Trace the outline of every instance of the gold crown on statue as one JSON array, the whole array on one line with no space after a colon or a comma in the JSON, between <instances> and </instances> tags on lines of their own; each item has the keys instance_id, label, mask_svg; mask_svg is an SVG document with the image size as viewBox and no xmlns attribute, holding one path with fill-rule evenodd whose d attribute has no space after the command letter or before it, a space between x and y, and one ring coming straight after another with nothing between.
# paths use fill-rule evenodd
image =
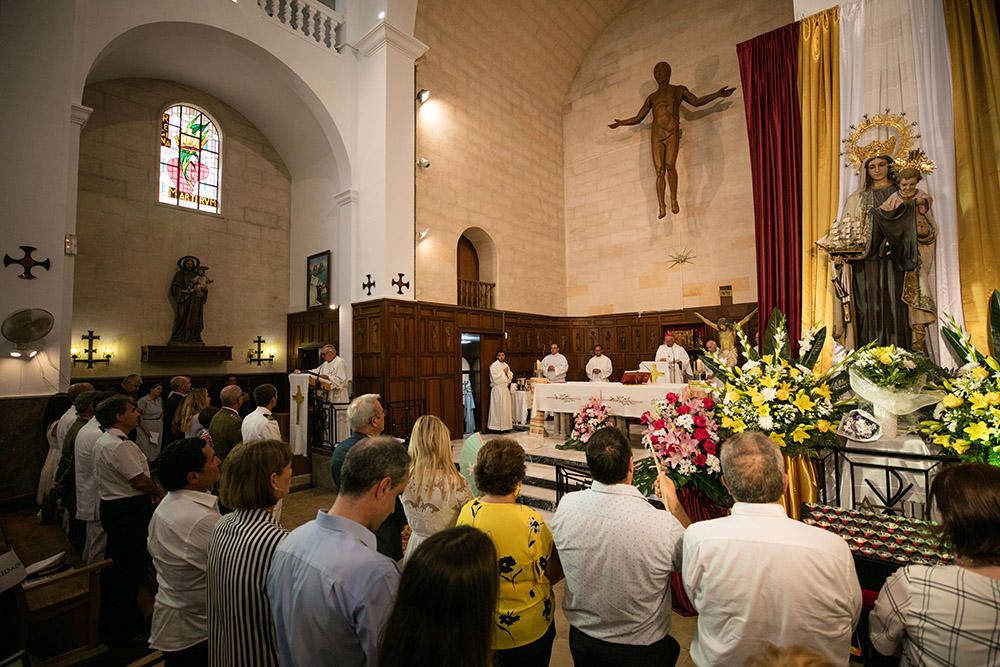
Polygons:
<instances>
[{"instance_id":1,"label":"gold crown on statue","mask_svg":"<svg viewBox=\"0 0 1000 667\"><path fill-rule=\"evenodd\" d=\"M917 132L917 122L907 120L905 112L896 114L887 109L882 113L871 116L865 114L861 122L856 125L851 125L848 138L843 140L844 150L841 155L846 157L845 166L854 167L855 173L860 174L862 167L867 160L878 155L888 155L892 157L894 171L910 167L918 170L923 174L928 174L937 167L921 148L912 148L913 140L921 138ZM867 143L861 144L864 135L873 131L877 137Z\"/></svg>"}]
</instances>

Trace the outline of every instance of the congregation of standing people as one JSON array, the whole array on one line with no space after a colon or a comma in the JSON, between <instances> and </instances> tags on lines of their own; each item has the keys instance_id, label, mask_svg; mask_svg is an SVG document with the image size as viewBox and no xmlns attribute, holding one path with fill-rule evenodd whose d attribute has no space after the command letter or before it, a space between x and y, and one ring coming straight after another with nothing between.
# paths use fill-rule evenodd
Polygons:
<instances>
[{"instance_id":1,"label":"congregation of standing people","mask_svg":"<svg viewBox=\"0 0 1000 667\"><path fill-rule=\"evenodd\" d=\"M242 418L247 393L230 383L218 395L222 409L210 411L208 390L192 388L190 377L172 378L165 400L160 386L137 400L139 376L129 376L130 392L103 393L82 382L46 412L46 434L52 441L38 501L58 500L71 541L87 562L112 559L104 574L101 628L109 642L145 636L167 665L401 665L544 666L551 660L559 582L572 660L580 667L673 665L681 647L671 634L672 580L677 573L698 616L689 655L696 665L846 665L861 612L862 595L850 550L839 536L789 518L780 502L788 482L780 449L762 433L741 433L719 447L723 479L736 504L726 517L691 523L669 478L661 474L654 484L660 510L633 486L635 459L626 435L612 427L599 430L587 442L586 461L594 481L589 489L565 494L551 518L518 500L527 469L525 450L511 437L495 437L483 443L471 474L477 493L453 463L451 435L441 419L427 414L416 421L406 443L385 435L385 409L375 393L355 397L346 413L351 433L334 448L331 473L338 490L332 506L289 533L280 524L280 507L291 490L292 454L271 412L278 401L274 385L259 385L253 392L257 408ZM907 565L888 578L870 614L870 642L882 654L901 656L901 665L1000 665L1000 468L966 463L941 470L930 487L945 539L958 556L955 566Z\"/></svg>"}]
</instances>

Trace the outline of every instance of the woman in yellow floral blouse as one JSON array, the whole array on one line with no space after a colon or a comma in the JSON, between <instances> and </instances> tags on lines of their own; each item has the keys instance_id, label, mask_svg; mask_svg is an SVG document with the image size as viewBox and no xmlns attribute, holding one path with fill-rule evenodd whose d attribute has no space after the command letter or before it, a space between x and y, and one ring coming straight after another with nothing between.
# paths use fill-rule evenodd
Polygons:
<instances>
[{"instance_id":1,"label":"woman in yellow floral blouse","mask_svg":"<svg viewBox=\"0 0 1000 667\"><path fill-rule=\"evenodd\" d=\"M462 508L457 524L473 526L490 535L498 554L499 582L496 625L494 631L495 664L499 667L514 666L519 667L548 666L555 630L553 620L555 602L551 586L562 578L562 572L549 528L537 511L515 502L526 471L524 449L510 438L491 439L479 451L474 473L481 496L472 500Z\"/></svg>"}]
</instances>

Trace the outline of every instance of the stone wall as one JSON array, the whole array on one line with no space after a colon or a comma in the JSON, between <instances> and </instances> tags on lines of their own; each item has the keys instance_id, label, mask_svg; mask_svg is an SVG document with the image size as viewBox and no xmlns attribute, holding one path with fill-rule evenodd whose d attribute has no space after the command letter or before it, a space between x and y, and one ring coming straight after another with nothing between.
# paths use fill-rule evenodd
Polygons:
<instances>
[{"instance_id":1,"label":"stone wall","mask_svg":"<svg viewBox=\"0 0 1000 667\"><path fill-rule=\"evenodd\" d=\"M416 230L430 228L430 235L416 247L416 299L450 304L456 302L456 244L461 233L472 226L484 230L496 244L496 263L500 277L496 307L505 309L557 315L566 311L565 232L563 205L563 101L577 67L595 37L626 3L622 0L585 0L570 2L420 0L414 35L431 48L417 65L416 89L429 88L432 98L417 110L416 157L431 160L430 169L416 169Z\"/></svg>"},{"instance_id":2,"label":"stone wall","mask_svg":"<svg viewBox=\"0 0 1000 667\"><path fill-rule=\"evenodd\" d=\"M265 137L239 112L205 93L181 84L159 80L131 79L97 83L86 87L82 103L95 109L81 135L77 231L79 251L75 264L75 289L73 297L73 339L78 346L79 336L91 328L113 345L112 369L97 367L88 374L194 372L255 372L246 362L246 352L255 336L262 335L276 353L276 368L284 366L289 264L290 176L281 159ZM220 216L157 203L159 114L167 105L184 101L204 109L218 122L223 141ZM167 344L174 316L168 290L179 258L186 254L199 257L212 280L202 336L207 345L232 345L234 360L227 363L167 368L140 363L140 346ZM76 366L74 376L86 377L88 372Z\"/></svg>"},{"instance_id":3,"label":"stone wall","mask_svg":"<svg viewBox=\"0 0 1000 667\"><path fill-rule=\"evenodd\" d=\"M612 22L588 51L565 101L564 148L567 291L567 313L578 316L617 312L685 308L719 303L718 287L731 284L735 303L756 301L756 277L751 175L736 43L793 21L792 2L707 0L695 3L676 0L642 0L633 3ZM656 86L652 73L654 64L663 59L672 65L671 83L686 86L696 95L706 95L727 84L737 89L731 97L697 108L684 105L681 116L683 136L678 161L680 214L671 215L667 190L667 218L658 219L655 178L650 151L650 115L640 125L612 130L606 126L614 119L633 117ZM688 251L694 256L688 263L675 263L670 256Z\"/></svg>"}]
</instances>

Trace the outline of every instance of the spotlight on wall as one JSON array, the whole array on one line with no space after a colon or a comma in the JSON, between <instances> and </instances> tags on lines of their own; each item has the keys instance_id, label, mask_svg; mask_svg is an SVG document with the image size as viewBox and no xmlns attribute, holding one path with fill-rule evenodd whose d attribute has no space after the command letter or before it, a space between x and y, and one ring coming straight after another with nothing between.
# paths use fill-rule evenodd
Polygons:
<instances>
[{"instance_id":1,"label":"spotlight on wall","mask_svg":"<svg viewBox=\"0 0 1000 667\"><path fill-rule=\"evenodd\" d=\"M417 164L420 168L424 169L428 169L431 165L430 161L425 158L420 158Z\"/></svg>"},{"instance_id":2,"label":"spotlight on wall","mask_svg":"<svg viewBox=\"0 0 1000 667\"><path fill-rule=\"evenodd\" d=\"M422 104L426 102L429 98L431 93L428 89L422 89L416 94L416 99Z\"/></svg>"},{"instance_id":3,"label":"spotlight on wall","mask_svg":"<svg viewBox=\"0 0 1000 667\"><path fill-rule=\"evenodd\" d=\"M428 234L429 236L430 228L428 227L416 232L415 239L417 243L419 243L427 238Z\"/></svg>"},{"instance_id":4,"label":"spotlight on wall","mask_svg":"<svg viewBox=\"0 0 1000 667\"><path fill-rule=\"evenodd\" d=\"M332 310L337 310L339 306L335 303L331 303L329 306L329 309Z\"/></svg>"},{"instance_id":5,"label":"spotlight on wall","mask_svg":"<svg viewBox=\"0 0 1000 667\"><path fill-rule=\"evenodd\" d=\"M386 13L385 11L380 11L377 16L378 19L380 20L384 20Z\"/></svg>"}]
</instances>

